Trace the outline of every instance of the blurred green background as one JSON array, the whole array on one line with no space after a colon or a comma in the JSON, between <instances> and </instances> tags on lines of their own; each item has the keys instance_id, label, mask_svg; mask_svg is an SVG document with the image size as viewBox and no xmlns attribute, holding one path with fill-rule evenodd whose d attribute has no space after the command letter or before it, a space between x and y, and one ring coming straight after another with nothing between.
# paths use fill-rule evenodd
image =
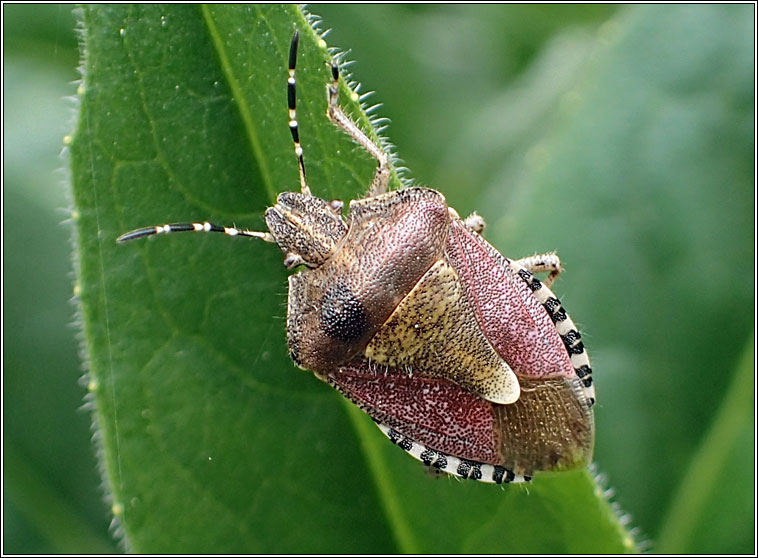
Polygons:
<instances>
[{"instance_id":1,"label":"blurred green background","mask_svg":"<svg viewBox=\"0 0 758 558\"><path fill-rule=\"evenodd\" d=\"M576 145L577 152L595 150L593 167L577 169L571 151L564 152L566 178L585 172L608 177L608 182L640 183L616 208L612 191L597 193L612 225L619 216L639 223L639 235L609 239L605 228L589 251L599 252L616 240L618 252L606 252L607 266L592 270L569 268L565 282L576 307L592 308L591 293L579 293L583 274L601 274L612 287L621 275L637 274L639 283L619 294L619 308L573 314L588 332L599 396L596 460L616 491L616 500L647 539L660 542L662 552L754 552L754 407L739 395L754 393L752 326L755 253L750 232L754 215L753 136L753 6L650 8L631 6L315 6L310 11L323 17L330 44L351 50L354 77L378 93L371 100L385 104L379 113L393 120L387 132L413 177L442 191L462 214L477 208L494 228L510 227L507 210L494 193L539 171L545 146L571 117L586 76L612 75L607 93L632 102L657 103L656 126L640 127L647 135L634 135L635 123L608 115L607 142L628 141L657 165L638 169L634 161L608 160L603 144ZM103 500L84 399L72 298L71 228L65 225L69 207L63 137L73 130L78 56L71 5L4 5L4 187L3 191L4 305L3 403L4 551L10 553L84 553L117 551L109 533L109 511ZM653 30L656 21L692 30L692 42L665 45L682 56L682 66L646 66L656 91L636 98L625 88L634 56L655 62L644 41L629 50L630 64L604 68L594 55L603 45L624 39L624 22ZM693 376L667 376L667 369L681 369L683 331L712 330L714 334L701 336L714 344L713 360L687 362ZM658 327L612 343L603 336L607 321L647 313ZM656 297L681 299L681 315L657 316ZM681 262L676 256L696 238L708 261ZM692 186L692 205L670 206L683 198L672 194ZM730 273L720 282L720 265L743 272L737 284ZM651 246L664 247L640 262L634 255ZM680 287L655 272L674 268ZM515 239L511 246L528 253L531 239ZM660 368L635 376L634 363L649 367L651 362ZM533 210L535 232L540 228L538 208ZM690 281L707 288L690 292ZM638 382L653 377L646 390ZM626 105L617 114L634 114ZM636 253L625 243L639 242ZM647 297L650 286L661 291Z\"/></svg>"}]
</instances>

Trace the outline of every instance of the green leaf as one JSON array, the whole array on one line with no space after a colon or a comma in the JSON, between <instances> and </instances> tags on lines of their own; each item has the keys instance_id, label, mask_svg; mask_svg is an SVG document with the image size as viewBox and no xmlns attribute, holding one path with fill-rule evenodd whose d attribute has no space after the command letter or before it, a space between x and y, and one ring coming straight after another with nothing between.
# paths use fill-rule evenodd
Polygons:
<instances>
[{"instance_id":1,"label":"green leaf","mask_svg":"<svg viewBox=\"0 0 758 558\"><path fill-rule=\"evenodd\" d=\"M71 146L78 239L78 280L102 461L117 517L128 547L135 552L292 553L489 552L592 553L629 551L634 545L587 470L539 479L528 487L510 486L503 489L478 483L428 478L418 464L386 441L369 419L325 385L292 365L284 340L286 276L278 249L255 241L208 235L181 235L122 245L114 243L119 234L137 227L168 222L208 220L262 230L261 214L280 191L298 189L298 174L286 121L286 63L290 38L296 26L302 32L298 69L298 118L310 185L320 197L350 200L363 195L376 163L324 117L329 54L295 6L202 6L102 5L83 8L84 70L79 121ZM341 102L366 128L368 121L344 88Z\"/></svg>"}]
</instances>

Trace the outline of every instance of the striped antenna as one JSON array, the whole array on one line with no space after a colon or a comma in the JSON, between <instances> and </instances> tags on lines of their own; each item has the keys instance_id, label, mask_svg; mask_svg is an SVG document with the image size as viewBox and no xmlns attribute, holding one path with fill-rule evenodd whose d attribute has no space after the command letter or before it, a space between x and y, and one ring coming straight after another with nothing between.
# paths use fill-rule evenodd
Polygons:
<instances>
[{"instance_id":1,"label":"striped antenna","mask_svg":"<svg viewBox=\"0 0 758 558\"><path fill-rule=\"evenodd\" d=\"M275 242L273 235L267 232L261 232L245 230L241 230L233 227L225 227L206 222L201 223L184 223L168 224L141 228L123 234L117 238L117 242L125 242L153 235L170 233L175 232L209 232L222 233L231 236L238 236L254 238L258 238L267 242Z\"/></svg>"},{"instance_id":2,"label":"striped antenna","mask_svg":"<svg viewBox=\"0 0 758 558\"><path fill-rule=\"evenodd\" d=\"M295 31L291 42L289 54L288 91L288 104L289 126L294 144L295 151L298 161L301 189L301 193L305 195L311 195L310 189L306 181L305 167L303 157L303 151L299 139L298 125L296 117L296 86L295 71L297 59L297 53L299 38L299 32Z\"/></svg>"}]
</instances>

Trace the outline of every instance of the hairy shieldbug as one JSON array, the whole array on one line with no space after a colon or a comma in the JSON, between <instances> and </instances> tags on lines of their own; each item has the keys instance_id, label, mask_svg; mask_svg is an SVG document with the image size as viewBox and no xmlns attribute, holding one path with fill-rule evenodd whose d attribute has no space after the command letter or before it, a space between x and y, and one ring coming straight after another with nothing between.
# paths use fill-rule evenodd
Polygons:
<instances>
[{"instance_id":1,"label":"hairy shieldbug","mask_svg":"<svg viewBox=\"0 0 758 558\"><path fill-rule=\"evenodd\" d=\"M562 268L555 253L512 260L503 256L481 236L485 222L475 214L462 220L438 191L416 186L387 192L391 172L388 154L365 134L338 106L339 67L332 62L332 80L327 86L328 100L327 117L379 161L367 197L350 202L347 218L342 217L342 202L313 197L307 182L296 117L295 74L298 39L296 32L290 46L288 88L289 122L300 174L300 192L282 192L264 215L269 232L248 231L206 223L183 223L141 228L120 236L121 242L155 234L182 231L217 232L275 242L282 249L286 268L305 267L288 278L287 341L293 361L331 385L372 417L384 434L393 442L432 469L465 478L497 483L529 481L535 472L568 470L589 463L594 441L593 405L595 397L589 360L576 328L549 287ZM550 273L543 283L534 276L542 271Z\"/></svg>"}]
</instances>

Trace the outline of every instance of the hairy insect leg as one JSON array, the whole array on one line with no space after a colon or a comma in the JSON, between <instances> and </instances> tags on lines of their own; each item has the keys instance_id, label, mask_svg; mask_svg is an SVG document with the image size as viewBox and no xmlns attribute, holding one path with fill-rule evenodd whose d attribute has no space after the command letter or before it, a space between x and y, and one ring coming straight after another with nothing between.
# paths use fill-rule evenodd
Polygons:
<instances>
[{"instance_id":1,"label":"hairy insect leg","mask_svg":"<svg viewBox=\"0 0 758 558\"><path fill-rule=\"evenodd\" d=\"M543 282L548 289L557 278L563 270L561 264L559 257L554 253L540 254L515 260L514 262L533 274L544 272L549 272L548 276Z\"/></svg>"},{"instance_id":2,"label":"hairy insect leg","mask_svg":"<svg viewBox=\"0 0 758 558\"><path fill-rule=\"evenodd\" d=\"M486 225L484 219L475 212L466 218L463 222L464 226L473 232L480 234L484 231Z\"/></svg>"},{"instance_id":3,"label":"hairy insect leg","mask_svg":"<svg viewBox=\"0 0 758 558\"><path fill-rule=\"evenodd\" d=\"M339 86L339 67L333 62L331 66L332 82L327 85L328 103L327 115L331 121L340 127L355 141L363 147L379 162L367 196L372 197L386 192L388 187L391 175L388 155L384 150L370 139L348 115L338 106Z\"/></svg>"}]
</instances>

